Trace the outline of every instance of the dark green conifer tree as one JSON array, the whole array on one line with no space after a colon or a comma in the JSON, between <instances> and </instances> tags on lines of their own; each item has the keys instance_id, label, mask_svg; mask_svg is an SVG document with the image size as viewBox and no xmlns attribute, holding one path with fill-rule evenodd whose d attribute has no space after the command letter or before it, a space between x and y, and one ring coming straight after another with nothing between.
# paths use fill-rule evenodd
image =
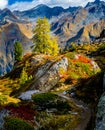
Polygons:
<instances>
[{"instance_id":1,"label":"dark green conifer tree","mask_svg":"<svg viewBox=\"0 0 105 130\"><path fill-rule=\"evenodd\" d=\"M20 42L16 42L14 46L15 51L14 49L15 60L16 62L21 61L22 57L22 50L23 52L22 48L22 44Z\"/></svg>"}]
</instances>

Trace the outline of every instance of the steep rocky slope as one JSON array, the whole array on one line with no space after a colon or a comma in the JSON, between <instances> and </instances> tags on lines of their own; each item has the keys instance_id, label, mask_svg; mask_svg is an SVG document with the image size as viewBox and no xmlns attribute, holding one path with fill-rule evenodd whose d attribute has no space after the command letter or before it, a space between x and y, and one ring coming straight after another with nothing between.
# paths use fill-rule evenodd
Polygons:
<instances>
[{"instance_id":1,"label":"steep rocky slope","mask_svg":"<svg viewBox=\"0 0 105 130\"><path fill-rule=\"evenodd\" d=\"M95 23L95 22L85 26L81 29L78 31L77 35L71 38L67 41L68 45L70 42L76 42L80 44L82 43L86 43L93 42L94 41L96 37L100 36L100 34L102 31L104 27L105 21L105 20L101 20L99 21Z\"/></svg>"},{"instance_id":2,"label":"steep rocky slope","mask_svg":"<svg viewBox=\"0 0 105 130\"><path fill-rule=\"evenodd\" d=\"M28 25L21 24L15 23L10 23L8 24L2 25L1 29L0 30L0 75L3 75L5 73L10 72L13 66L14 62L14 44L17 40L18 41L22 42L23 50L23 54L28 51L29 53L30 47L31 43L32 44L29 38L31 37L31 31L28 29L27 28ZM28 36L27 34L28 31Z\"/></svg>"},{"instance_id":3,"label":"steep rocky slope","mask_svg":"<svg viewBox=\"0 0 105 130\"><path fill-rule=\"evenodd\" d=\"M32 30L31 32L32 27L30 23L21 19L20 19L16 16L8 9L7 8L3 10L0 10L0 75L2 75L8 72L10 72L13 66L14 62L14 44L17 40L18 41L22 42L23 50L23 54L30 51L30 46L32 43L30 39L32 38Z\"/></svg>"},{"instance_id":4,"label":"steep rocky slope","mask_svg":"<svg viewBox=\"0 0 105 130\"><path fill-rule=\"evenodd\" d=\"M65 47L66 43L68 46L68 43L75 42L80 44L82 43L91 42L96 37L100 34L100 30L101 32L104 27L105 21L105 2L101 1L93 1L95 2L88 3L85 8L80 7L72 13L68 13L67 15L63 15L55 22L53 22L52 27L52 29L57 36L58 34L59 39L62 44L63 47ZM99 30L99 32L97 31L95 30Z\"/></svg>"}]
</instances>

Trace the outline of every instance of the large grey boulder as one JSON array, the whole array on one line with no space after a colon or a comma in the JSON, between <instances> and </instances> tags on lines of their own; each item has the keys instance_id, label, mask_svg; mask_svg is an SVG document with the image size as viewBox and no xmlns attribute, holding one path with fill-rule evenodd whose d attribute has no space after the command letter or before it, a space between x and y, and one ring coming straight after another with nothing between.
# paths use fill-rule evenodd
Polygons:
<instances>
[{"instance_id":1,"label":"large grey boulder","mask_svg":"<svg viewBox=\"0 0 105 130\"><path fill-rule=\"evenodd\" d=\"M101 97L98 104L98 109L96 119L96 126L95 130L105 130L105 74L104 72L103 79L103 92L104 92Z\"/></svg>"},{"instance_id":2,"label":"large grey boulder","mask_svg":"<svg viewBox=\"0 0 105 130\"><path fill-rule=\"evenodd\" d=\"M98 109L96 121L96 126L95 130L105 130L105 92L104 92L99 101L98 105Z\"/></svg>"},{"instance_id":3,"label":"large grey boulder","mask_svg":"<svg viewBox=\"0 0 105 130\"><path fill-rule=\"evenodd\" d=\"M41 93L40 92L39 90L28 90L28 91L21 93L21 94L18 98L22 100L31 100L32 95L37 93Z\"/></svg>"},{"instance_id":4,"label":"large grey boulder","mask_svg":"<svg viewBox=\"0 0 105 130\"><path fill-rule=\"evenodd\" d=\"M47 91L54 87L60 79L61 71L66 72L68 67L68 59L65 57L62 58L56 61L54 60L50 60L45 63L45 64L38 68L37 72L34 74L35 80L34 84L32 85L31 89L38 89L42 91Z\"/></svg>"}]
</instances>

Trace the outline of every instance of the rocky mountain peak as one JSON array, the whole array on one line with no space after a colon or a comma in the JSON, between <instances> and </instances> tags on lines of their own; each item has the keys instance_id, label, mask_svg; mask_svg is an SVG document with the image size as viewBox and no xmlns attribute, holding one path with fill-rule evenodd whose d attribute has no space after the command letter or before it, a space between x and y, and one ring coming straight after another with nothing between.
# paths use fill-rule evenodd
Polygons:
<instances>
[{"instance_id":1,"label":"rocky mountain peak","mask_svg":"<svg viewBox=\"0 0 105 130\"><path fill-rule=\"evenodd\" d=\"M102 1L99 0L95 0L94 3L98 4Z\"/></svg>"},{"instance_id":2,"label":"rocky mountain peak","mask_svg":"<svg viewBox=\"0 0 105 130\"><path fill-rule=\"evenodd\" d=\"M105 2L104 1L96 0L93 2L88 2L88 3L85 8L92 6L97 6L103 4L105 4Z\"/></svg>"},{"instance_id":3,"label":"rocky mountain peak","mask_svg":"<svg viewBox=\"0 0 105 130\"><path fill-rule=\"evenodd\" d=\"M15 18L17 17L7 8L6 8L2 10L1 9L0 16L1 19L7 16Z\"/></svg>"},{"instance_id":4,"label":"rocky mountain peak","mask_svg":"<svg viewBox=\"0 0 105 130\"><path fill-rule=\"evenodd\" d=\"M35 7L30 10L42 9L43 7L43 9L46 8L50 8L46 5L44 4L40 4Z\"/></svg>"}]
</instances>

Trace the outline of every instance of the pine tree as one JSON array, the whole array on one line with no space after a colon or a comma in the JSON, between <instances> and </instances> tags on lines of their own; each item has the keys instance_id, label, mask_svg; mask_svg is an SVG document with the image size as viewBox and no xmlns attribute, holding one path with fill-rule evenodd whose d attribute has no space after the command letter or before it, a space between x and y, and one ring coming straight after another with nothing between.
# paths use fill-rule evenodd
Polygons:
<instances>
[{"instance_id":1,"label":"pine tree","mask_svg":"<svg viewBox=\"0 0 105 130\"><path fill-rule=\"evenodd\" d=\"M50 27L50 25L47 18L41 19L42 18L38 18L36 24L36 26L34 32L33 40L34 44L34 49L32 50L38 53L48 54L53 55L57 55L58 53L58 49L59 51L57 41L54 36L51 36Z\"/></svg>"},{"instance_id":2,"label":"pine tree","mask_svg":"<svg viewBox=\"0 0 105 130\"><path fill-rule=\"evenodd\" d=\"M31 81L33 77L32 76L32 75L29 76L26 70L27 70L27 68L28 62L27 64L26 62L25 67L23 67L20 77L20 85L24 85L26 83Z\"/></svg>"},{"instance_id":3,"label":"pine tree","mask_svg":"<svg viewBox=\"0 0 105 130\"><path fill-rule=\"evenodd\" d=\"M15 57L15 61L20 61L22 58L22 44L20 42L16 42L14 46L15 51L14 52Z\"/></svg>"},{"instance_id":4,"label":"pine tree","mask_svg":"<svg viewBox=\"0 0 105 130\"><path fill-rule=\"evenodd\" d=\"M28 78L28 76L25 68L24 67L20 76L20 84L25 84L27 82Z\"/></svg>"}]
</instances>

